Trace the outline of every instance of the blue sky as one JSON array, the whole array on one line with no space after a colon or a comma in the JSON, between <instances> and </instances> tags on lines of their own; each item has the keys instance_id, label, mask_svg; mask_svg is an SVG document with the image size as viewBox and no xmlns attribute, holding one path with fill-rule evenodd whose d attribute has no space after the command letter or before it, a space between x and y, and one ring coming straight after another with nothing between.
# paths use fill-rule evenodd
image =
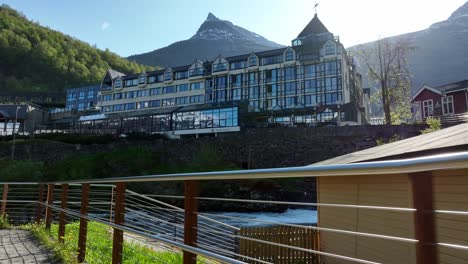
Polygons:
<instances>
[{"instance_id":1,"label":"blue sky","mask_svg":"<svg viewBox=\"0 0 468 264\"><path fill-rule=\"evenodd\" d=\"M169 45L173 42L189 38L194 34L209 12L222 19L229 20L235 24L257 33L275 42L286 45L298 34L314 15L313 0L187 0L158 1L154 0L78 0L74 1L62 0L0 0L25 14L29 19L87 42L102 49L108 48L119 55L126 56L146 52ZM457 8L466 2L466 0L367 0L320 0L318 12L319 17L329 30L340 36L345 47L374 40L378 38L424 29L436 22L447 19Z\"/></svg>"}]
</instances>

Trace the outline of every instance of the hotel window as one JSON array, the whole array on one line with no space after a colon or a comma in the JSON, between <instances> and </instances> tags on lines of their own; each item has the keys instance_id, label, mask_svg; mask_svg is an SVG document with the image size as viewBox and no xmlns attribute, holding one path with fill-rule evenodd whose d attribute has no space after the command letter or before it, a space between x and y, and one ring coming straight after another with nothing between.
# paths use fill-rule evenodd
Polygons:
<instances>
[{"instance_id":1,"label":"hotel window","mask_svg":"<svg viewBox=\"0 0 468 264\"><path fill-rule=\"evenodd\" d=\"M129 103L125 104L125 110L131 110L135 109L135 103Z\"/></svg>"},{"instance_id":2,"label":"hotel window","mask_svg":"<svg viewBox=\"0 0 468 264\"><path fill-rule=\"evenodd\" d=\"M80 111L84 109L84 103L79 103L78 106L78 110Z\"/></svg>"},{"instance_id":3,"label":"hotel window","mask_svg":"<svg viewBox=\"0 0 468 264\"><path fill-rule=\"evenodd\" d=\"M186 97L177 97L175 103L177 105L189 104L190 102L189 98L190 99L187 95Z\"/></svg>"},{"instance_id":4,"label":"hotel window","mask_svg":"<svg viewBox=\"0 0 468 264\"><path fill-rule=\"evenodd\" d=\"M138 110L139 109L148 108L149 104L149 102L147 101L143 101L145 102L137 102L136 106Z\"/></svg>"},{"instance_id":5,"label":"hotel window","mask_svg":"<svg viewBox=\"0 0 468 264\"><path fill-rule=\"evenodd\" d=\"M202 103L204 98L204 95L197 95L195 96L191 96L190 99L190 103Z\"/></svg>"},{"instance_id":6,"label":"hotel window","mask_svg":"<svg viewBox=\"0 0 468 264\"><path fill-rule=\"evenodd\" d=\"M122 86L122 80L120 79L116 79L115 82L115 88L121 88Z\"/></svg>"},{"instance_id":7,"label":"hotel window","mask_svg":"<svg viewBox=\"0 0 468 264\"><path fill-rule=\"evenodd\" d=\"M293 61L294 59L294 51L293 51L290 49L288 49L285 54L285 61Z\"/></svg>"},{"instance_id":8,"label":"hotel window","mask_svg":"<svg viewBox=\"0 0 468 264\"><path fill-rule=\"evenodd\" d=\"M152 88L154 89L150 89L150 95L157 95L161 94L161 88Z\"/></svg>"},{"instance_id":9,"label":"hotel window","mask_svg":"<svg viewBox=\"0 0 468 264\"><path fill-rule=\"evenodd\" d=\"M159 100L151 100L153 101L149 101L150 107L160 107L161 105L161 101Z\"/></svg>"},{"instance_id":10,"label":"hotel window","mask_svg":"<svg viewBox=\"0 0 468 264\"><path fill-rule=\"evenodd\" d=\"M325 75L336 75L337 73L337 63L336 61L332 61L330 62L326 62L325 65Z\"/></svg>"},{"instance_id":11,"label":"hotel window","mask_svg":"<svg viewBox=\"0 0 468 264\"><path fill-rule=\"evenodd\" d=\"M231 92L232 92L232 96L231 97L233 101L240 100L241 100L241 89L232 89Z\"/></svg>"},{"instance_id":12,"label":"hotel window","mask_svg":"<svg viewBox=\"0 0 468 264\"><path fill-rule=\"evenodd\" d=\"M188 74L188 72L186 71L182 71L184 72L176 72L176 80L185 79L187 78Z\"/></svg>"},{"instance_id":13,"label":"hotel window","mask_svg":"<svg viewBox=\"0 0 468 264\"><path fill-rule=\"evenodd\" d=\"M266 80L267 83L276 82L277 80L277 70L275 69L271 69L273 70L268 70L264 71Z\"/></svg>"},{"instance_id":14,"label":"hotel window","mask_svg":"<svg viewBox=\"0 0 468 264\"><path fill-rule=\"evenodd\" d=\"M315 78L316 76L316 65L314 64L310 65L306 65L304 68L305 74L305 78Z\"/></svg>"},{"instance_id":15,"label":"hotel window","mask_svg":"<svg viewBox=\"0 0 468 264\"><path fill-rule=\"evenodd\" d=\"M76 98L76 94L74 93L70 93L68 96L68 101L74 101Z\"/></svg>"},{"instance_id":16,"label":"hotel window","mask_svg":"<svg viewBox=\"0 0 468 264\"><path fill-rule=\"evenodd\" d=\"M246 61L237 61L239 62L234 62L230 63L230 70L242 69L246 67Z\"/></svg>"},{"instance_id":17,"label":"hotel window","mask_svg":"<svg viewBox=\"0 0 468 264\"><path fill-rule=\"evenodd\" d=\"M226 100L226 91L224 90L219 90L221 91L217 91L216 94L216 98L217 102L225 102Z\"/></svg>"},{"instance_id":18,"label":"hotel window","mask_svg":"<svg viewBox=\"0 0 468 264\"><path fill-rule=\"evenodd\" d=\"M276 56L263 57L262 60L262 65L266 65L275 64L283 62L283 56L281 55L278 55Z\"/></svg>"},{"instance_id":19,"label":"hotel window","mask_svg":"<svg viewBox=\"0 0 468 264\"><path fill-rule=\"evenodd\" d=\"M221 63L213 64L213 72L215 72L226 71L227 69L227 62L223 62L225 63Z\"/></svg>"},{"instance_id":20,"label":"hotel window","mask_svg":"<svg viewBox=\"0 0 468 264\"><path fill-rule=\"evenodd\" d=\"M113 107L113 111L123 111L124 109L124 105L122 104L117 104L119 105L114 105Z\"/></svg>"},{"instance_id":21,"label":"hotel window","mask_svg":"<svg viewBox=\"0 0 468 264\"><path fill-rule=\"evenodd\" d=\"M151 83L155 83L157 78L155 77L157 76L151 76L148 78L148 82Z\"/></svg>"},{"instance_id":22,"label":"hotel window","mask_svg":"<svg viewBox=\"0 0 468 264\"><path fill-rule=\"evenodd\" d=\"M433 100L431 99L429 100L427 100L423 101L423 116L424 118L428 117L433 116Z\"/></svg>"},{"instance_id":23,"label":"hotel window","mask_svg":"<svg viewBox=\"0 0 468 264\"><path fill-rule=\"evenodd\" d=\"M137 79L134 79L130 80L126 80L126 87L133 86L137 86L139 84L139 80Z\"/></svg>"},{"instance_id":24,"label":"hotel window","mask_svg":"<svg viewBox=\"0 0 468 264\"><path fill-rule=\"evenodd\" d=\"M453 96L444 96L446 97L442 97L443 115L453 114L454 112L454 107Z\"/></svg>"},{"instance_id":25,"label":"hotel window","mask_svg":"<svg viewBox=\"0 0 468 264\"><path fill-rule=\"evenodd\" d=\"M164 75L158 75L157 77L157 81L160 82L164 81Z\"/></svg>"},{"instance_id":26,"label":"hotel window","mask_svg":"<svg viewBox=\"0 0 468 264\"><path fill-rule=\"evenodd\" d=\"M236 75L231 75L230 77L231 83L231 87L240 87L241 85L242 75L240 74Z\"/></svg>"},{"instance_id":27,"label":"hotel window","mask_svg":"<svg viewBox=\"0 0 468 264\"><path fill-rule=\"evenodd\" d=\"M118 100L122 99L122 93L115 93L114 96L114 100Z\"/></svg>"},{"instance_id":28,"label":"hotel window","mask_svg":"<svg viewBox=\"0 0 468 264\"><path fill-rule=\"evenodd\" d=\"M172 71L167 71L164 76L165 76L165 81L173 80L172 79Z\"/></svg>"},{"instance_id":29,"label":"hotel window","mask_svg":"<svg viewBox=\"0 0 468 264\"><path fill-rule=\"evenodd\" d=\"M102 101L111 101L112 99L112 95L106 95L102 96Z\"/></svg>"},{"instance_id":30,"label":"hotel window","mask_svg":"<svg viewBox=\"0 0 468 264\"><path fill-rule=\"evenodd\" d=\"M131 91L126 93L126 98L129 99L136 97L135 96L135 95L134 91Z\"/></svg>"},{"instance_id":31,"label":"hotel window","mask_svg":"<svg viewBox=\"0 0 468 264\"><path fill-rule=\"evenodd\" d=\"M285 94L288 95L292 95L296 94L296 82L288 82L286 83L285 84Z\"/></svg>"},{"instance_id":32,"label":"hotel window","mask_svg":"<svg viewBox=\"0 0 468 264\"><path fill-rule=\"evenodd\" d=\"M146 75L141 75L139 78L139 84L146 84Z\"/></svg>"},{"instance_id":33,"label":"hotel window","mask_svg":"<svg viewBox=\"0 0 468 264\"><path fill-rule=\"evenodd\" d=\"M144 97L148 95L148 90L139 90L138 92L137 90L137 96L135 97Z\"/></svg>"},{"instance_id":34,"label":"hotel window","mask_svg":"<svg viewBox=\"0 0 468 264\"><path fill-rule=\"evenodd\" d=\"M173 98L168 98L166 99L162 99L162 106L171 106L175 105L175 99Z\"/></svg>"},{"instance_id":35,"label":"hotel window","mask_svg":"<svg viewBox=\"0 0 468 264\"><path fill-rule=\"evenodd\" d=\"M333 43L327 43L329 44L325 45L324 49L324 53L325 55L329 55L336 54L336 45Z\"/></svg>"},{"instance_id":36,"label":"hotel window","mask_svg":"<svg viewBox=\"0 0 468 264\"><path fill-rule=\"evenodd\" d=\"M293 108L296 104L296 97L286 97L286 108Z\"/></svg>"},{"instance_id":37,"label":"hotel window","mask_svg":"<svg viewBox=\"0 0 468 264\"><path fill-rule=\"evenodd\" d=\"M336 91L337 89L337 78L335 77L331 78L325 78L326 90L327 91Z\"/></svg>"},{"instance_id":38,"label":"hotel window","mask_svg":"<svg viewBox=\"0 0 468 264\"><path fill-rule=\"evenodd\" d=\"M317 85L316 80L306 80L305 83L305 93L313 93L317 92Z\"/></svg>"},{"instance_id":39,"label":"hotel window","mask_svg":"<svg viewBox=\"0 0 468 264\"><path fill-rule=\"evenodd\" d=\"M190 85L190 89L192 90L196 90L203 89L204 87L204 83L202 82L199 82L195 83L191 83Z\"/></svg>"},{"instance_id":40,"label":"hotel window","mask_svg":"<svg viewBox=\"0 0 468 264\"><path fill-rule=\"evenodd\" d=\"M182 92L189 91L189 85L187 84L180 84L182 85L177 85L177 92Z\"/></svg>"},{"instance_id":41,"label":"hotel window","mask_svg":"<svg viewBox=\"0 0 468 264\"><path fill-rule=\"evenodd\" d=\"M249 76L249 83L250 85L254 85L258 84L258 73L254 72L252 73L250 73Z\"/></svg>"},{"instance_id":42,"label":"hotel window","mask_svg":"<svg viewBox=\"0 0 468 264\"><path fill-rule=\"evenodd\" d=\"M79 94L79 99L84 99L85 95L85 92L84 91L80 91Z\"/></svg>"},{"instance_id":43,"label":"hotel window","mask_svg":"<svg viewBox=\"0 0 468 264\"><path fill-rule=\"evenodd\" d=\"M227 77L225 76L220 76L222 77L217 77L213 80L215 80L215 85L216 89L225 89L227 86Z\"/></svg>"},{"instance_id":44,"label":"hotel window","mask_svg":"<svg viewBox=\"0 0 468 264\"><path fill-rule=\"evenodd\" d=\"M189 73L189 77L196 76L200 76L204 74L204 68L194 68L190 70Z\"/></svg>"},{"instance_id":45,"label":"hotel window","mask_svg":"<svg viewBox=\"0 0 468 264\"><path fill-rule=\"evenodd\" d=\"M316 95L306 95L305 98L305 105L308 106L316 106L317 101L316 99Z\"/></svg>"},{"instance_id":46,"label":"hotel window","mask_svg":"<svg viewBox=\"0 0 468 264\"><path fill-rule=\"evenodd\" d=\"M277 89L277 85L275 84L268 84L270 85L266 85L266 90L268 98L269 97L276 97L277 95L278 90Z\"/></svg>"},{"instance_id":47,"label":"hotel window","mask_svg":"<svg viewBox=\"0 0 468 264\"><path fill-rule=\"evenodd\" d=\"M87 95L88 99L90 99L94 98L94 96L95 92L93 90L89 90L91 91L88 91L88 97Z\"/></svg>"},{"instance_id":48,"label":"hotel window","mask_svg":"<svg viewBox=\"0 0 468 264\"><path fill-rule=\"evenodd\" d=\"M250 57L249 60L249 67L253 67L258 65L258 61L256 55L255 57L254 55Z\"/></svg>"},{"instance_id":49,"label":"hotel window","mask_svg":"<svg viewBox=\"0 0 468 264\"><path fill-rule=\"evenodd\" d=\"M296 77L295 71L295 67L288 67L286 68L285 69L285 80L294 80Z\"/></svg>"},{"instance_id":50,"label":"hotel window","mask_svg":"<svg viewBox=\"0 0 468 264\"><path fill-rule=\"evenodd\" d=\"M163 94L174 93L175 91L175 86L167 86L162 88L162 92Z\"/></svg>"}]
</instances>

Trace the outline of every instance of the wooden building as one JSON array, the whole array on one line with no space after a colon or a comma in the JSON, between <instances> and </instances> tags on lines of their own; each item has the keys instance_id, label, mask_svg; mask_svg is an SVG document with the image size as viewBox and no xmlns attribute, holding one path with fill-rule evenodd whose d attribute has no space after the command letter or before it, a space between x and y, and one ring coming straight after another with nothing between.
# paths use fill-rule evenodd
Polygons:
<instances>
[{"instance_id":1,"label":"wooden building","mask_svg":"<svg viewBox=\"0 0 468 264\"><path fill-rule=\"evenodd\" d=\"M350 204L354 205L402 208L402 210L381 210L352 207L348 208L327 206L318 206L318 227L389 236L385 238L324 231L320 231L320 250L326 252L382 263L426 263L416 260L418 244L410 240L430 239L435 248L433 252L437 255L438 263L468 263L468 203L468 170L446 170L409 174L367 175L355 175L317 178L318 204ZM361 151L320 162L312 165L323 165L344 164L423 157L430 155L468 151L468 124L460 124L446 129ZM348 261L326 257L321 257L322 263L349 263ZM406 238L410 241L393 240L389 237ZM439 213L433 210L453 211L449 214ZM441 244L459 245L455 247L440 246ZM410 210L422 207L430 213L420 210ZM425 226L417 225L421 221L425 222ZM466 213L452 213L454 211ZM424 212L424 217L419 219Z\"/></svg>"}]
</instances>

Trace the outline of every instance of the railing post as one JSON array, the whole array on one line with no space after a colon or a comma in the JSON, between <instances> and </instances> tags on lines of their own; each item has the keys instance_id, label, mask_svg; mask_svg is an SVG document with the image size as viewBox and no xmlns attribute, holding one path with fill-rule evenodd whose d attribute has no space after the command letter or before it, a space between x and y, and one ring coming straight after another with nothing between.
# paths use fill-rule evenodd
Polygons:
<instances>
[{"instance_id":1,"label":"railing post","mask_svg":"<svg viewBox=\"0 0 468 264\"><path fill-rule=\"evenodd\" d=\"M85 261L86 250L87 228L88 220L84 218L80 218L79 238L78 243L78 254L77 258L79 264ZM82 188L81 205L80 214L86 216L88 213L89 200L90 184L88 183L84 183L86 184L82 184Z\"/></svg>"},{"instance_id":2,"label":"railing post","mask_svg":"<svg viewBox=\"0 0 468 264\"><path fill-rule=\"evenodd\" d=\"M52 219L52 210L51 206L53 205L54 191L55 184L48 184L47 201L46 213L46 217L45 228L48 230L50 230Z\"/></svg>"},{"instance_id":3,"label":"railing post","mask_svg":"<svg viewBox=\"0 0 468 264\"><path fill-rule=\"evenodd\" d=\"M38 201L37 210L36 223L39 224L41 223L43 215L43 203L42 205L44 198L43 199L44 193L44 184L39 184L38 195Z\"/></svg>"},{"instance_id":4,"label":"railing post","mask_svg":"<svg viewBox=\"0 0 468 264\"><path fill-rule=\"evenodd\" d=\"M116 184L115 204L114 223L118 225L124 225L125 207L125 201L126 183L121 182ZM113 245L112 260L112 264L121 264L123 255L123 231L114 227L113 234Z\"/></svg>"},{"instance_id":5,"label":"railing post","mask_svg":"<svg viewBox=\"0 0 468 264\"><path fill-rule=\"evenodd\" d=\"M184 203L184 243L187 245L197 247L197 235L198 217L197 213L198 209L198 201L196 198L198 195L198 181L188 180L184 182L184 196L185 194ZM183 251L183 264L196 264L197 259L197 255L186 251Z\"/></svg>"},{"instance_id":6,"label":"railing post","mask_svg":"<svg viewBox=\"0 0 468 264\"><path fill-rule=\"evenodd\" d=\"M437 264L436 232L435 229L435 222L433 210L433 195L432 172L418 172L409 174L409 178L412 190L413 206L416 210L414 217L414 221L415 239L419 241L416 245L416 264Z\"/></svg>"},{"instance_id":7,"label":"railing post","mask_svg":"<svg viewBox=\"0 0 468 264\"><path fill-rule=\"evenodd\" d=\"M66 217L66 213L62 211L59 214L59 224L58 237L58 241L63 244L65 233ZM66 210L67 206L68 200L68 195L69 185L67 184L62 184L61 203L61 208Z\"/></svg>"},{"instance_id":8,"label":"railing post","mask_svg":"<svg viewBox=\"0 0 468 264\"><path fill-rule=\"evenodd\" d=\"M0 210L0 215L2 215L6 213L6 209L8 196L9 185L8 184L4 184L3 187L2 202Z\"/></svg>"}]
</instances>

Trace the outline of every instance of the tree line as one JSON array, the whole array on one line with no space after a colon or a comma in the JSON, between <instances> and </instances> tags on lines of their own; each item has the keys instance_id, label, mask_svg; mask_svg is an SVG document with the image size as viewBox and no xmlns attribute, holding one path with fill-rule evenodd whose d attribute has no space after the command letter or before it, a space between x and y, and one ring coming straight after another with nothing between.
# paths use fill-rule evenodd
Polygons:
<instances>
[{"instance_id":1,"label":"tree line","mask_svg":"<svg viewBox=\"0 0 468 264\"><path fill-rule=\"evenodd\" d=\"M61 91L71 87L99 83L105 74L108 67L126 73L134 73L152 70L153 67L145 66L123 58L107 50L101 50L89 44L57 31L55 31L28 20L24 15L6 5L1 5L0 10L0 91L34 91L38 92Z\"/></svg>"}]
</instances>

